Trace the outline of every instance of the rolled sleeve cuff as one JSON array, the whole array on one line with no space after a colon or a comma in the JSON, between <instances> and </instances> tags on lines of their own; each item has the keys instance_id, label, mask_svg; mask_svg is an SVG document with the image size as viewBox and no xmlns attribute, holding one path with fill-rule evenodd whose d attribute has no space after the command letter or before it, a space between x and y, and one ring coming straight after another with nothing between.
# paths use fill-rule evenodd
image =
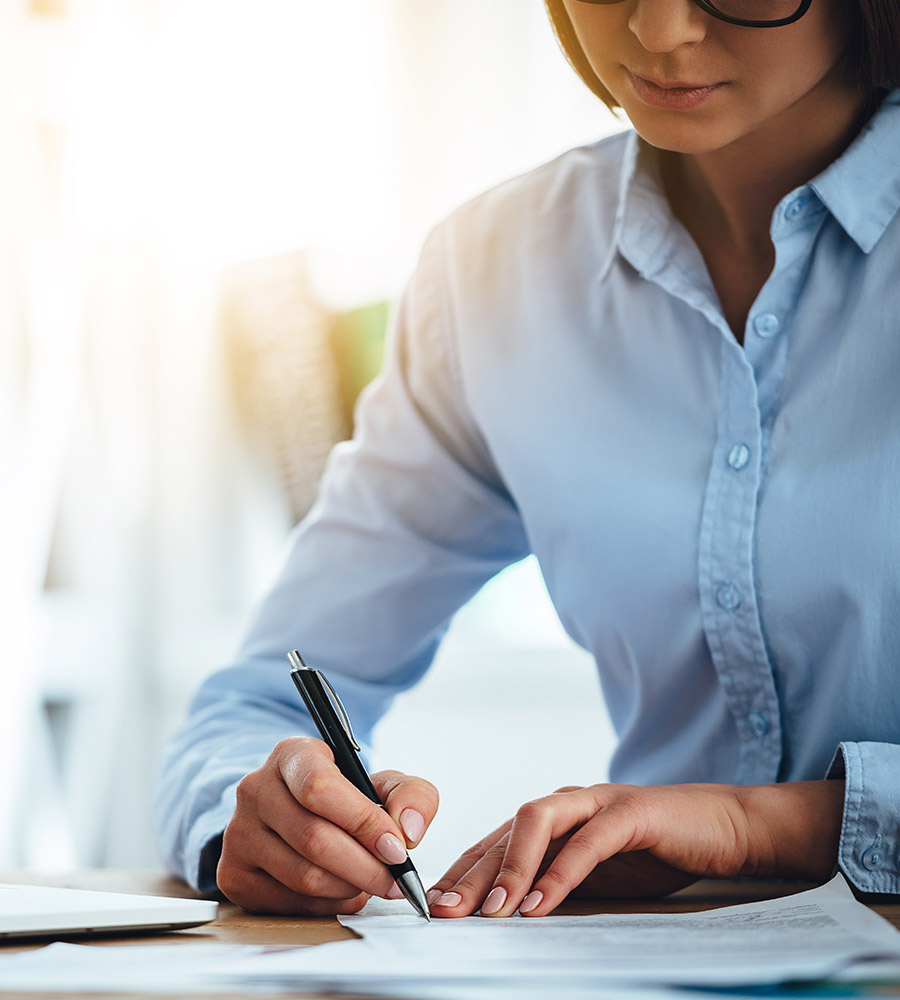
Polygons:
<instances>
[{"instance_id":1,"label":"rolled sleeve cuff","mask_svg":"<svg viewBox=\"0 0 900 1000\"><path fill-rule=\"evenodd\" d=\"M184 876L190 885L202 893L207 894L216 892L215 868L211 858L207 855L205 864L201 866L201 856L204 848L214 840L221 844L221 837L234 811L235 805L237 781L224 791L217 807L201 815L194 824L185 842L185 855Z\"/></svg>"},{"instance_id":2,"label":"rolled sleeve cuff","mask_svg":"<svg viewBox=\"0 0 900 1000\"><path fill-rule=\"evenodd\" d=\"M838 862L840 868L853 885L862 892L900 894L900 745L865 742L840 744L828 773L827 778L845 778L844 808Z\"/></svg>"}]
</instances>

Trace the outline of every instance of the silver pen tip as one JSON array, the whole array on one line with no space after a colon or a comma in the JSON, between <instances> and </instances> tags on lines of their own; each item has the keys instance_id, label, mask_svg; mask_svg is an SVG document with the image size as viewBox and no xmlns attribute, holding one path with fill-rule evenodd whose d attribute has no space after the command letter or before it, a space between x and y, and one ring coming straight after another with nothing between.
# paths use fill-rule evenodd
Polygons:
<instances>
[{"instance_id":1,"label":"silver pen tip","mask_svg":"<svg viewBox=\"0 0 900 1000\"><path fill-rule=\"evenodd\" d=\"M430 922L431 917L426 896L417 872L413 869L402 874L396 879L396 883L416 911Z\"/></svg>"}]
</instances>

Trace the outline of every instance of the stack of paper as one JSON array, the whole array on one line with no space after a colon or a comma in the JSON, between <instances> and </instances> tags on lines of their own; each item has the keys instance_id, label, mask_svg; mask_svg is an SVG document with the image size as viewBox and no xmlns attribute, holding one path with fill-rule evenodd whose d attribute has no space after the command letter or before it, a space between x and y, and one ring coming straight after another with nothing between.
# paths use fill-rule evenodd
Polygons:
<instances>
[{"instance_id":1,"label":"stack of paper","mask_svg":"<svg viewBox=\"0 0 900 1000\"><path fill-rule=\"evenodd\" d=\"M842 876L827 885L790 897L698 913L492 919L476 917L427 922L413 914L405 900L393 905L375 900L372 910L340 921L363 938L307 948L272 949L193 943L109 947L57 944L32 952L0 956L0 991L87 990L117 992L199 993L203 991L276 993L324 990L361 996L415 997L419 1000L520 1000L524 997L605 998L620 1000L669 1000L691 996L691 986L704 991L749 989L787 982L886 979L900 986L900 931L854 899Z\"/></svg>"},{"instance_id":2,"label":"stack of paper","mask_svg":"<svg viewBox=\"0 0 900 1000\"><path fill-rule=\"evenodd\" d=\"M490 919L477 917L425 922L402 904L394 911L339 918L344 925L360 934L364 940L333 943L304 951L255 956L225 969L227 977L252 984L284 987L315 984L322 989L394 992L402 985L470 984L542 987L547 995L570 988L693 986L710 989L832 978L862 962L900 957L900 930L855 900L842 875L825 886L790 897L698 913Z\"/></svg>"}]
</instances>

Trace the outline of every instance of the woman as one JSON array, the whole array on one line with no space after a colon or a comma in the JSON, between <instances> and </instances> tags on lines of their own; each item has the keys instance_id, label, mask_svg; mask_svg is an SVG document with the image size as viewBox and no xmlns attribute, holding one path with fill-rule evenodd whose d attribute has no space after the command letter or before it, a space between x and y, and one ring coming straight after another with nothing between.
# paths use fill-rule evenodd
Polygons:
<instances>
[{"instance_id":1,"label":"woman","mask_svg":"<svg viewBox=\"0 0 900 1000\"><path fill-rule=\"evenodd\" d=\"M601 896L663 894L702 876L760 875L826 879L837 864L864 891L900 892L900 575L900 409L896 402L900 348L900 92L900 2L894 0L547 0L552 19L572 64L600 98L625 110L637 130L570 153L465 205L431 235L399 312L386 373L363 401L357 437L333 454L317 506L295 535L289 560L233 666L206 681L169 756L160 802L162 840L172 865L192 881L252 909L296 913L352 912L372 894L397 895L386 869L422 838L438 806L430 784L390 771L375 776L388 812L373 807L341 777L321 742L294 734L308 725L285 677L284 652L296 645L335 682L356 726L368 732L396 694L422 676L451 613L499 568L534 551L566 630L594 654L619 744L611 769L616 784L564 789L534 801L464 855L428 894L435 916L547 914L571 891ZM453 719L435 727L452 747Z\"/></svg>"}]
</instances>

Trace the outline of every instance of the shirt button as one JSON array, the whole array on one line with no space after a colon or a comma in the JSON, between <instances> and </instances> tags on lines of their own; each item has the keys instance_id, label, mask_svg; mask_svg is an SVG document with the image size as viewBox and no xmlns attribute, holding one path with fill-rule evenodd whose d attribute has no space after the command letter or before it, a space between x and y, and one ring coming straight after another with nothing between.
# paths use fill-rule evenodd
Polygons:
<instances>
[{"instance_id":1,"label":"shirt button","mask_svg":"<svg viewBox=\"0 0 900 1000\"><path fill-rule=\"evenodd\" d=\"M733 446L729 453L727 461L731 469L735 471L740 471L744 469L749 462L750 454L750 450L745 444L741 443Z\"/></svg>"},{"instance_id":2,"label":"shirt button","mask_svg":"<svg viewBox=\"0 0 900 1000\"><path fill-rule=\"evenodd\" d=\"M761 313L755 317L753 323L755 331L760 337L767 338L772 336L779 331L780 323L777 316L772 313Z\"/></svg>"},{"instance_id":3,"label":"shirt button","mask_svg":"<svg viewBox=\"0 0 900 1000\"><path fill-rule=\"evenodd\" d=\"M717 602L721 608L728 611L732 611L738 608L741 602L741 595L739 589L730 581L725 581L718 586L716 596Z\"/></svg>"},{"instance_id":4,"label":"shirt button","mask_svg":"<svg viewBox=\"0 0 900 1000\"><path fill-rule=\"evenodd\" d=\"M805 200L801 197L797 197L787 205L784 213L787 220L794 220L801 214L806 204Z\"/></svg>"},{"instance_id":5,"label":"shirt button","mask_svg":"<svg viewBox=\"0 0 900 1000\"><path fill-rule=\"evenodd\" d=\"M861 859L864 866L867 870L874 871L878 870L883 867L885 860L885 853L883 848L877 844L873 844L862 854Z\"/></svg>"},{"instance_id":6,"label":"shirt button","mask_svg":"<svg viewBox=\"0 0 900 1000\"><path fill-rule=\"evenodd\" d=\"M751 731L755 737L760 738L764 737L767 733L769 728L767 719L763 712L756 710L748 714L748 721Z\"/></svg>"}]
</instances>

